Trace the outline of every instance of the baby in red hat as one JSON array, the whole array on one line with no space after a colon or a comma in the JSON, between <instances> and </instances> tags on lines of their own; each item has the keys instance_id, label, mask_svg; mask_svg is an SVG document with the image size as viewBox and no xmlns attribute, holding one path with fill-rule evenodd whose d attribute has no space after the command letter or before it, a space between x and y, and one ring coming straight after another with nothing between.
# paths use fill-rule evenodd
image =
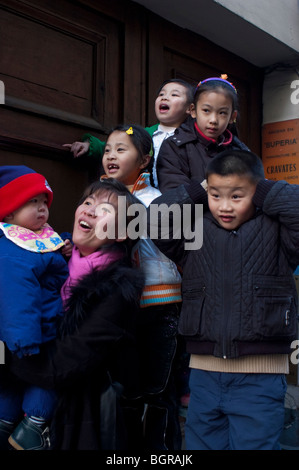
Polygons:
<instances>
[{"instance_id":1,"label":"baby in red hat","mask_svg":"<svg viewBox=\"0 0 299 470\"><path fill-rule=\"evenodd\" d=\"M0 339L11 353L19 356L39 354L42 344L55 338L58 320L62 313L60 290L68 274L67 264L61 251L65 244L61 237L48 225L49 209L53 199L53 192L44 176L25 166L0 166ZM54 392L17 381L10 373L8 364L3 364L0 369L0 450L9 449L9 443L16 449L27 450L31 449L42 450L47 448L47 426L55 407L56 397Z\"/></svg>"}]
</instances>

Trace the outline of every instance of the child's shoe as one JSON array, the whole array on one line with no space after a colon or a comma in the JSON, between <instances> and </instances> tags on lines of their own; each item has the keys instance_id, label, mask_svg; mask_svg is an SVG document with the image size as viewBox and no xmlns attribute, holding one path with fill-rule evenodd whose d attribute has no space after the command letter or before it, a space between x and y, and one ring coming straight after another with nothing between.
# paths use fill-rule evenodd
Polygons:
<instances>
[{"instance_id":1,"label":"child's shoe","mask_svg":"<svg viewBox=\"0 0 299 470\"><path fill-rule=\"evenodd\" d=\"M49 427L45 424L39 426L35 424L26 417L21 421L21 422L16 428L10 436L8 440L12 447L17 450L49 450L50 448Z\"/></svg>"},{"instance_id":2,"label":"child's shoe","mask_svg":"<svg viewBox=\"0 0 299 470\"><path fill-rule=\"evenodd\" d=\"M11 448L8 441L9 437L13 431L15 426L14 424L10 424L0 420L0 450L8 450Z\"/></svg>"}]
</instances>

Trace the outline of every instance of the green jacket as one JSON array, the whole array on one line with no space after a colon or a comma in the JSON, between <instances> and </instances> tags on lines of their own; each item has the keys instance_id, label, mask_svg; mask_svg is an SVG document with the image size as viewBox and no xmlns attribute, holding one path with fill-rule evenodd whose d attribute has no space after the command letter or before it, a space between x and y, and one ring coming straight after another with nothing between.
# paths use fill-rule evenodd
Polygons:
<instances>
[{"instance_id":1,"label":"green jacket","mask_svg":"<svg viewBox=\"0 0 299 470\"><path fill-rule=\"evenodd\" d=\"M88 141L90 145L88 155L89 156L102 160L103 155L106 142L102 141L96 137L88 133L85 133L82 139L84 141ZM156 123L156 124L150 127L146 127L145 129L150 135L152 138L153 133L157 130L159 123Z\"/></svg>"}]
</instances>

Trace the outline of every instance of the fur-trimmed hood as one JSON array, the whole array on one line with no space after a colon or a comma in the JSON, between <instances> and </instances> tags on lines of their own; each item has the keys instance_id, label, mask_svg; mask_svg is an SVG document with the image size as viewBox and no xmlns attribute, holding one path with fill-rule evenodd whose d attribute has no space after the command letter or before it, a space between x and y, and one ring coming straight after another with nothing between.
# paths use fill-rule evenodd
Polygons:
<instances>
[{"instance_id":1,"label":"fur-trimmed hood","mask_svg":"<svg viewBox=\"0 0 299 470\"><path fill-rule=\"evenodd\" d=\"M62 336L73 333L89 313L90 309L105 298L117 291L123 298L124 302L139 305L141 293L144 286L144 278L142 273L139 269L133 268L125 261L116 261L103 270L96 270L82 278L76 286L72 287L70 297L66 305L66 309L65 314L61 322L59 335Z\"/></svg>"}]
</instances>

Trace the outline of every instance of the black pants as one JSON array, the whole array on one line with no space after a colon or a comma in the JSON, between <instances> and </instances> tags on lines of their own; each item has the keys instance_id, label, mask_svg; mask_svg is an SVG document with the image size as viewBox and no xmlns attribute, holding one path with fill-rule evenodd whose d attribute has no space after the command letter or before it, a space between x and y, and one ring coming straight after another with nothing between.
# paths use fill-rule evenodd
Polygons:
<instances>
[{"instance_id":1,"label":"black pants","mask_svg":"<svg viewBox=\"0 0 299 470\"><path fill-rule=\"evenodd\" d=\"M177 331L180 308L180 304L169 304L140 309L140 319L138 327L138 348L140 363L141 398L132 403L127 409L127 419L131 444L132 448L141 448L145 450L181 450L181 433L179 419L179 402L176 387L176 360L178 352L178 344Z\"/></svg>"}]
</instances>

